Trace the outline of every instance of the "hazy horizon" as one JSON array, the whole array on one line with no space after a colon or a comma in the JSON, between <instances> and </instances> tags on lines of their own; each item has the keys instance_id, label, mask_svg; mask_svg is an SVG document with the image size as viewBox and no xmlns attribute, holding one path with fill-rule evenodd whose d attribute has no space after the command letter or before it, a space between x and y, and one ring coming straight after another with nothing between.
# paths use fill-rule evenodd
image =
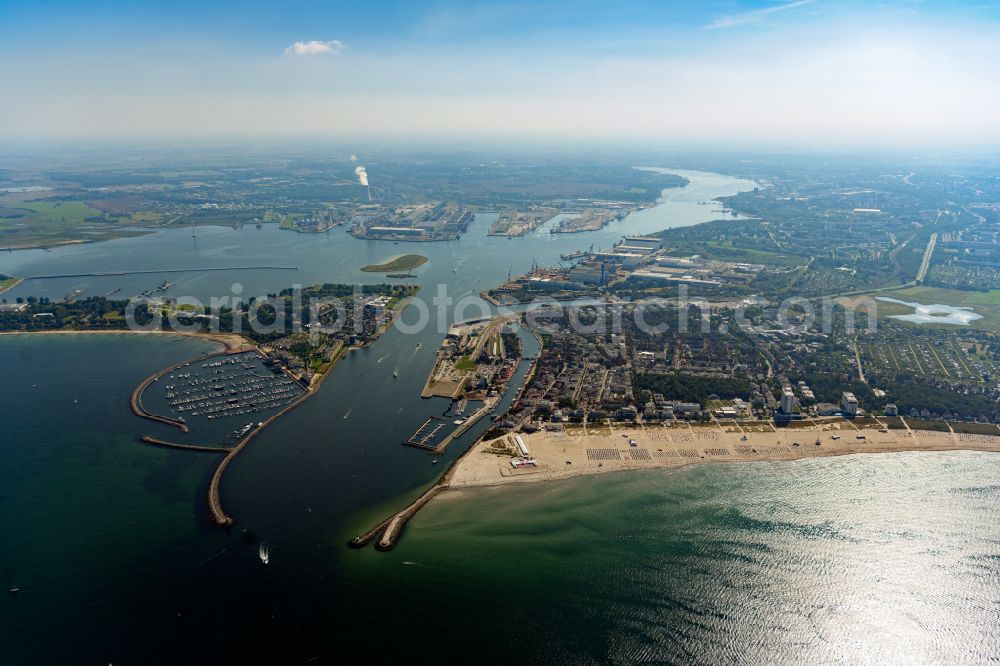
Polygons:
<instances>
[{"instance_id":1,"label":"hazy horizon","mask_svg":"<svg viewBox=\"0 0 1000 666\"><path fill-rule=\"evenodd\" d=\"M534 138L697 145L784 146L979 146L1000 144L1000 38L1000 8L974 3L911 2L865 3L806 0L771 2L757 0L696 3L520 3L332 4L305 2L273 6L262 3L219 3L208 9L183 1L165 9L153 3L6 3L0 10L0 57L11 102L0 107L0 136L17 139L223 137L323 137L335 140Z\"/></svg>"}]
</instances>

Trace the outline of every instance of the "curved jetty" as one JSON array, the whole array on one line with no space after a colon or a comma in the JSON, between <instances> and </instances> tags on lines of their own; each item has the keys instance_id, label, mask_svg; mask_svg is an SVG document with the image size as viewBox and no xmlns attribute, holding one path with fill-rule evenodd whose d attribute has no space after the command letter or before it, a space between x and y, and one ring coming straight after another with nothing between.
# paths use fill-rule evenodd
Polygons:
<instances>
[{"instance_id":1,"label":"curved jetty","mask_svg":"<svg viewBox=\"0 0 1000 666\"><path fill-rule=\"evenodd\" d=\"M300 405L314 395L331 374L336 364L335 362L319 378L306 388L307 390L301 394L284 408L267 419L244 436L228 453L219 464L212 476L209 487L207 498L210 514L214 523L221 527L230 527L233 523L233 519L223 510L220 493L220 487L222 478L231 461L261 432L272 423Z\"/></svg>"},{"instance_id":2,"label":"curved jetty","mask_svg":"<svg viewBox=\"0 0 1000 666\"><path fill-rule=\"evenodd\" d=\"M189 428L184 421L163 416L150 412L141 405L141 395L149 385L163 376L180 368L195 362L202 357L200 356L182 361L147 377L133 391L130 397L130 407L135 415L178 428L183 432L188 432ZM256 348L244 339L234 334L213 334L181 333L169 332L169 334L184 335L206 339L224 345L226 355ZM123 333L133 333L129 331L119 331ZM65 331L69 333L75 333L75 331ZM117 334L118 331L110 331Z\"/></svg>"},{"instance_id":3,"label":"curved jetty","mask_svg":"<svg viewBox=\"0 0 1000 666\"><path fill-rule=\"evenodd\" d=\"M226 457L220 462L211 479L207 499L209 509L213 522L219 527L227 527L233 525L233 519L223 510L220 494L220 486L222 477L230 462L261 432L269 425L311 397L322 382L331 373L327 372L321 378L320 382L310 387L284 408L264 421L257 427L252 430L232 448L228 450Z\"/></svg>"},{"instance_id":4,"label":"curved jetty","mask_svg":"<svg viewBox=\"0 0 1000 666\"><path fill-rule=\"evenodd\" d=\"M193 362L194 359L188 359L155 373L149 376L140 383L133 391L130 397L130 406L134 414L138 416L179 428L183 432L188 432L189 428L183 421L155 414L145 409L141 403L141 395L150 384L157 380L162 376L167 374Z\"/></svg>"}]
</instances>

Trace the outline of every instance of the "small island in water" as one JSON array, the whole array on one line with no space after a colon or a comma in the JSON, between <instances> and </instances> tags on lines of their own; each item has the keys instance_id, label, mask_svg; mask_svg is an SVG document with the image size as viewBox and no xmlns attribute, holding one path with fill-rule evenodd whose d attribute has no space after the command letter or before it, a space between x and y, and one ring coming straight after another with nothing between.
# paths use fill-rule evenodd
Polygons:
<instances>
[{"instance_id":1,"label":"small island in water","mask_svg":"<svg viewBox=\"0 0 1000 666\"><path fill-rule=\"evenodd\" d=\"M405 254L388 259L382 263L364 266L360 270L364 272L381 273L386 273L400 271L409 271L422 265L427 262L427 257L421 255L411 254Z\"/></svg>"}]
</instances>

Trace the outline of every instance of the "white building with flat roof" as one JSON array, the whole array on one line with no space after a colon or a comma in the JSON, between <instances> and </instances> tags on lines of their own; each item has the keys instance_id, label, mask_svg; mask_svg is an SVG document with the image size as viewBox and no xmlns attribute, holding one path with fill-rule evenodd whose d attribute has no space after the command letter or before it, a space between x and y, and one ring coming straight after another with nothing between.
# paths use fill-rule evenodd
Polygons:
<instances>
[{"instance_id":1,"label":"white building with flat roof","mask_svg":"<svg viewBox=\"0 0 1000 666\"><path fill-rule=\"evenodd\" d=\"M858 401L854 394L850 392L844 392L842 396L841 405L841 410L843 415L851 417L857 416L859 407Z\"/></svg>"},{"instance_id":2,"label":"white building with flat roof","mask_svg":"<svg viewBox=\"0 0 1000 666\"><path fill-rule=\"evenodd\" d=\"M377 296L369 300L365 305L365 307L369 308L376 317L383 317L385 314L388 307L391 302L391 297L382 295L384 296Z\"/></svg>"},{"instance_id":3,"label":"white building with flat roof","mask_svg":"<svg viewBox=\"0 0 1000 666\"><path fill-rule=\"evenodd\" d=\"M781 397L780 406L782 413L786 414L790 414L794 413L796 400L792 388L787 386L783 388Z\"/></svg>"}]
</instances>

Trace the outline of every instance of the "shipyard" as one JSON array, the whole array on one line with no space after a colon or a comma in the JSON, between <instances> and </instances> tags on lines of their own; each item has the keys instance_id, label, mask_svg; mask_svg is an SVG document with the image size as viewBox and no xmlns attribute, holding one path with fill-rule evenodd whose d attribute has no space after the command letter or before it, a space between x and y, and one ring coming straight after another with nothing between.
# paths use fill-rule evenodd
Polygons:
<instances>
[{"instance_id":1,"label":"shipyard","mask_svg":"<svg viewBox=\"0 0 1000 666\"><path fill-rule=\"evenodd\" d=\"M459 238L467 229L474 216L473 212L458 204L436 203L424 203L389 208L373 206L360 211L350 232L356 237L368 239L417 242L422 241L454 240Z\"/></svg>"}]
</instances>

